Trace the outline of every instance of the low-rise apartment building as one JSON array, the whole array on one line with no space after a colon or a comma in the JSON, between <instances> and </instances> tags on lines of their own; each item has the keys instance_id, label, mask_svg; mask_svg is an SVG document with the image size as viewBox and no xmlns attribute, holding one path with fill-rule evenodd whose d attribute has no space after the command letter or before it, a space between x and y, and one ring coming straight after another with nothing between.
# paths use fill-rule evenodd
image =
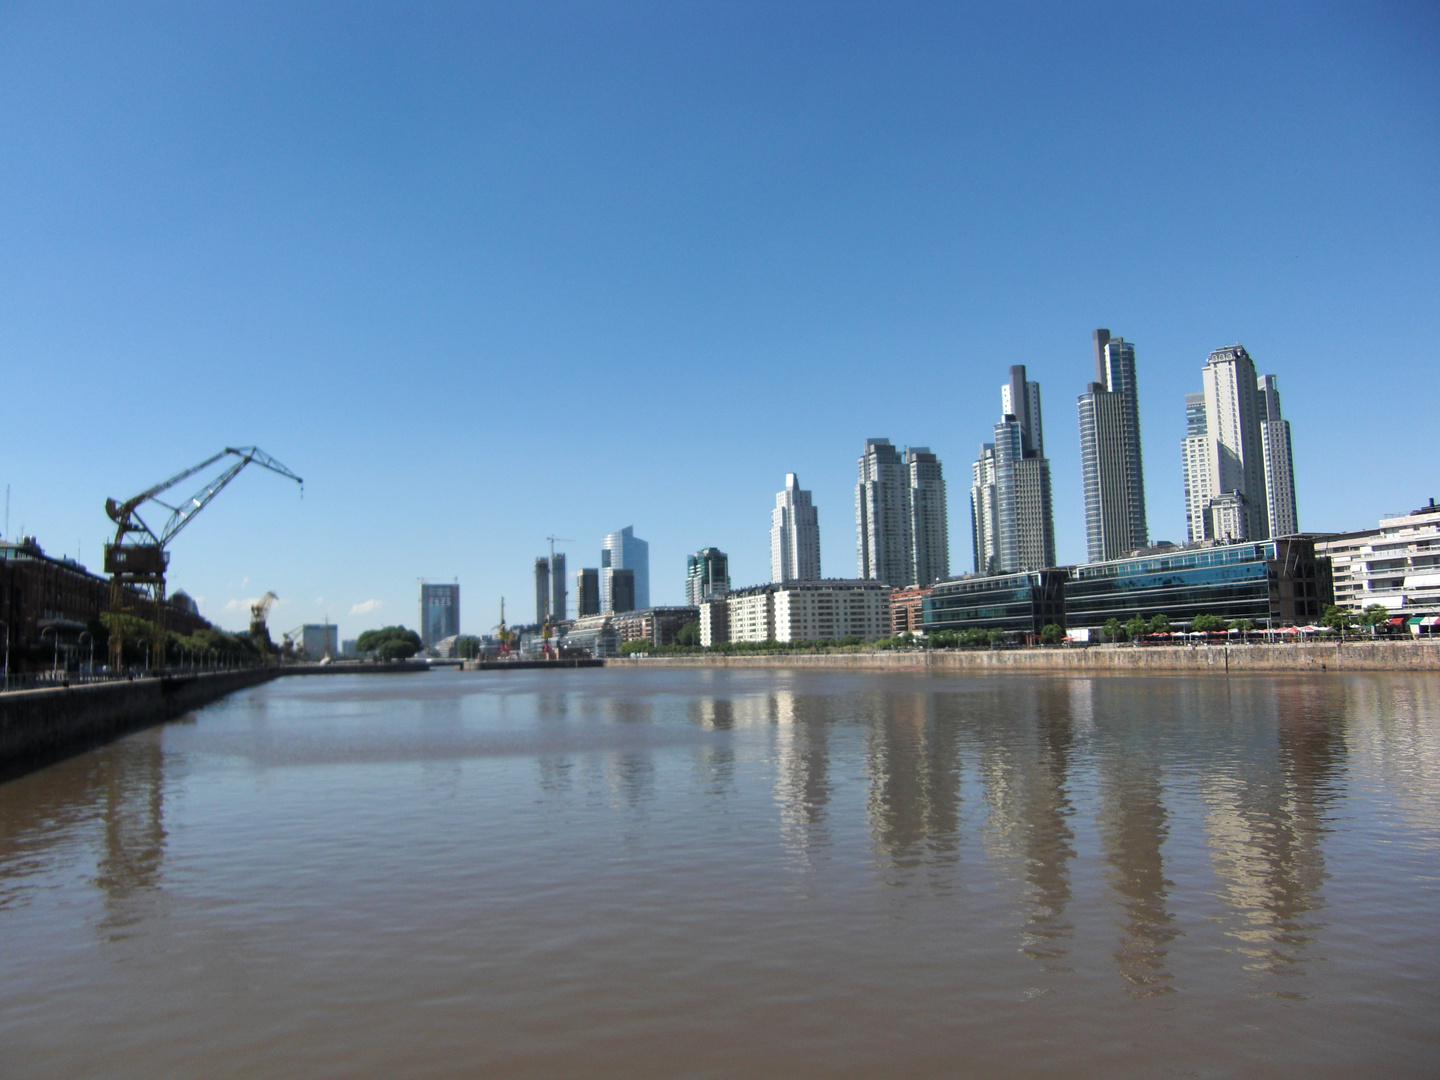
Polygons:
<instances>
[{"instance_id":1,"label":"low-rise apartment building","mask_svg":"<svg viewBox=\"0 0 1440 1080\"><path fill-rule=\"evenodd\" d=\"M890 635L890 587L874 580L836 580L780 582L732 591L727 598L700 606L701 642L708 647L725 639L733 642L794 641L831 641L853 636L869 642Z\"/></svg>"},{"instance_id":2,"label":"low-rise apartment building","mask_svg":"<svg viewBox=\"0 0 1440 1080\"><path fill-rule=\"evenodd\" d=\"M1440 615L1440 508L1432 498L1428 504L1406 515L1382 519L1377 529L1319 537L1315 550L1330 559L1336 605L1358 612L1376 603L1392 610L1397 617Z\"/></svg>"}]
</instances>

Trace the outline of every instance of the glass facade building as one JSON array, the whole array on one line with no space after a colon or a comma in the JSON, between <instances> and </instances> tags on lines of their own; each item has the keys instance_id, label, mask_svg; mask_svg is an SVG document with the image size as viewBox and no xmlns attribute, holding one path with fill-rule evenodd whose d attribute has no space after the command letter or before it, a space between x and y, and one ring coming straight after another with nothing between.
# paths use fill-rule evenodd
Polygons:
<instances>
[{"instance_id":1,"label":"glass facade building","mask_svg":"<svg viewBox=\"0 0 1440 1080\"><path fill-rule=\"evenodd\" d=\"M422 645L428 648L443 639L459 634L460 608L460 592L458 584L421 584L420 615Z\"/></svg>"},{"instance_id":2,"label":"glass facade building","mask_svg":"<svg viewBox=\"0 0 1440 1080\"><path fill-rule=\"evenodd\" d=\"M1314 622L1333 599L1328 560L1316 558L1313 539L1299 537L1190 549L1178 548L1130 558L1073 567L1063 592L1069 627L1100 627L1113 617L1123 622L1136 615L1147 619L1162 613L1173 622L1186 623L1202 613L1231 619L1248 618L1259 626L1303 625Z\"/></svg>"},{"instance_id":3,"label":"glass facade building","mask_svg":"<svg viewBox=\"0 0 1440 1080\"><path fill-rule=\"evenodd\" d=\"M1066 569L1047 569L1022 573L969 577L936 584L923 602L923 628L927 633L973 629L998 630L1038 635L1046 624L1054 623L1064 629L1066 625L1065 600Z\"/></svg>"}]
</instances>

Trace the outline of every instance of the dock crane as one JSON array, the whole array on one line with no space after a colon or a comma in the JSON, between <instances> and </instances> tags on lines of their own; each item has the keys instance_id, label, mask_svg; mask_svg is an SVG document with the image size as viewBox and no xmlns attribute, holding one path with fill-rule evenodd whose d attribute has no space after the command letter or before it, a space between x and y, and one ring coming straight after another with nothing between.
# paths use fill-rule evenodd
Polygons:
<instances>
[{"instance_id":1,"label":"dock crane","mask_svg":"<svg viewBox=\"0 0 1440 1080\"><path fill-rule=\"evenodd\" d=\"M110 609L113 615L139 614L149 608L152 612L152 662L157 658L163 667L165 574L169 559L167 545L247 464L255 463L299 483L303 494L303 479L255 446L226 449L126 500L105 499L105 511L117 527L114 542L104 547L104 570L111 575ZM160 497L175 485L229 457L237 458L186 500L172 506ZM110 663L117 668L123 663L123 619L117 618L112 621L110 637ZM139 514L140 506L152 502L170 514L158 532L150 527Z\"/></svg>"},{"instance_id":2,"label":"dock crane","mask_svg":"<svg viewBox=\"0 0 1440 1080\"><path fill-rule=\"evenodd\" d=\"M261 652L267 655L275 650L267 626L267 618L271 607L280 598L272 591L267 591L263 597L251 606L251 620L249 632L252 641Z\"/></svg>"}]
</instances>

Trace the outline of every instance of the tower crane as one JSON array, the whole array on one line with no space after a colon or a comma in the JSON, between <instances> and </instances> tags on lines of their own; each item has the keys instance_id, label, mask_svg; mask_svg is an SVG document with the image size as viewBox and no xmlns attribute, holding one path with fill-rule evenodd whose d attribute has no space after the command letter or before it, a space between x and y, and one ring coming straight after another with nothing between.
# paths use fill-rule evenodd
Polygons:
<instances>
[{"instance_id":1,"label":"tower crane","mask_svg":"<svg viewBox=\"0 0 1440 1080\"><path fill-rule=\"evenodd\" d=\"M152 655L163 662L165 574L169 559L167 545L247 464L255 463L299 483L303 497L303 479L255 446L226 449L122 502L107 497L104 510L117 527L114 542L105 546L104 569L111 574L110 609L115 616L140 613L148 607L152 609ZM189 497L173 506L161 498L171 487L231 456L236 459ZM112 619L110 639L111 665L122 664L123 635L122 619ZM139 509L150 502L170 513L157 533L140 515Z\"/></svg>"}]
</instances>

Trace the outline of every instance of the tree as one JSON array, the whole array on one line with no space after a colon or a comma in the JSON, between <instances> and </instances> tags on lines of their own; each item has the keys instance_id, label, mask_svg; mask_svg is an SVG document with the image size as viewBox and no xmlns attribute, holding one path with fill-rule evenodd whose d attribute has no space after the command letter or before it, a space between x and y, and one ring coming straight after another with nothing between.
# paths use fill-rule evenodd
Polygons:
<instances>
[{"instance_id":1,"label":"tree","mask_svg":"<svg viewBox=\"0 0 1440 1080\"><path fill-rule=\"evenodd\" d=\"M1391 616L1390 610L1383 605L1378 603L1367 606L1361 614L1361 622L1365 625L1371 627L1373 632L1374 628L1388 622Z\"/></svg>"},{"instance_id":2,"label":"tree","mask_svg":"<svg viewBox=\"0 0 1440 1080\"><path fill-rule=\"evenodd\" d=\"M1058 644L1062 639L1065 633L1057 624L1051 623L1043 627L1040 636L1042 643L1050 645Z\"/></svg>"},{"instance_id":3,"label":"tree","mask_svg":"<svg viewBox=\"0 0 1440 1080\"><path fill-rule=\"evenodd\" d=\"M681 626L677 632L676 643L686 647L697 647L701 645L701 628L699 622L691 621Z\"/></svg>"},{"instance_id":4,"label":"tree","mask_svg":"<svg viewBox=\"0 0 1440 1080\"><path fill-rule=\"evenodd\" d=\"M1222 632L1229 629L1229 622L1213 614L1203 613L1192 618L1191 625L1193 630L1207 633L1214 632Z\"/></svg>"},{"instance_id":5,"label":"tree","mask_svg":"<svg viewBox=\"0 0 1440 1080\"><path fill-rule=\"evenodd\" d=\"M361 653L376 652L383 659L409 658L419 652L423 646L418 634L399 625L363 632L357 640L356 649ZM399 642L410 647L409 651L401 655L398 650L391 650L391 655L387 655L381 650L384 644L392 641Z\"/></svg>"},{"instance_id":6,"label":"tree","mask_svg":"<svg viewBox=\"0 0 1440 1080\"><path fill-rule=\"evenodd\" d=\"M388 661L409 659L414 656L418 649L413 643L408 640L396 637L387 639L381 642L376 650L380 659Z\"/></svg>"},{"instance_id":7,"label":"tree","mask_svg":"<svg viewBox=\"0 0 1440 1080\"><path fill-rule=\"evenodd\" d=\"M1255 628L1255 623L1251 620L1247 618L1240 618L1233 621L1230 627L1241 632L1242 636L1247 635Z\"/></svg>"},{"instance_id":8,"label":"tree","mask_svg":"<svg viewBox=\"0 0 1440 1080\"><path fill-rule=\"evenodd\" d=\"M989 645L994 646L1004 643L1007 636L1004 630L997 629L993 629L988 632L987 639Z\"/></svg>"},{"instance_id":9,"label":"tree","mask_svg":"<svg viewBox=\"0 0 1440 1080\"><path fill-rule=\"evenodd\" d=\"M477 637L470 635L462 635L457 637L453 644L452 655L458 658L469 660L475 659L479 654L480 642Z\"/></svg>"},{"instance_id":10,"label":"tree","mask_svg":"<svg viewBox=\"0 0 1440 1080\"><path fill-rule=\"evenodd\" d=\"M652 643L647 640L641 639L637 639L622 643L620 647L620 656L628 656L636 653L651 651L654 647Z\"/></svg>"},{"instance_id":11,"label":"tree","mask_svg":"<svg viewBox=\"0 0 1440 1080\"><path fill-rule=\"evenodd\" d=\"M1133 639L1138 639L1146 634L1150 624L1138 613L1124 624L1124 628L1128 636Z\"/></svg>"},{"instance_id":12,"label":"tree","mask_svg":"<svg viewBox=\"0 0 1440 1080\"><path fill-rule=\"evenodd\" d=\"M1326 607L1320 619L1320 625L1329 627L1339 630L1343 639L1346 632L1356 627L1355 614L1332 603Z\"/></svg>"},{"instance_id":13,"label":"tree","mask_svg":"<svg viewBox=\"0 0 1440 1080\"><path fill-rule=\"evenodd\" d=\"M1103 630L1106 635L1111 641L1119 642L1126 640L1125 628L1118 618L1112 616L1103 626Z\"/></svg>"},{"instance_id":14,"label":"tree","mask_svg":"<svg viewBox=\"0 0 1440 1080\"><path fill-rule=\"evenodd\" d=\"M1168 633L1171 625L1169 618L1162 612L1151 617L1148 624L1148 631L1152 634Z\"/></svg>"}]
</instances>

